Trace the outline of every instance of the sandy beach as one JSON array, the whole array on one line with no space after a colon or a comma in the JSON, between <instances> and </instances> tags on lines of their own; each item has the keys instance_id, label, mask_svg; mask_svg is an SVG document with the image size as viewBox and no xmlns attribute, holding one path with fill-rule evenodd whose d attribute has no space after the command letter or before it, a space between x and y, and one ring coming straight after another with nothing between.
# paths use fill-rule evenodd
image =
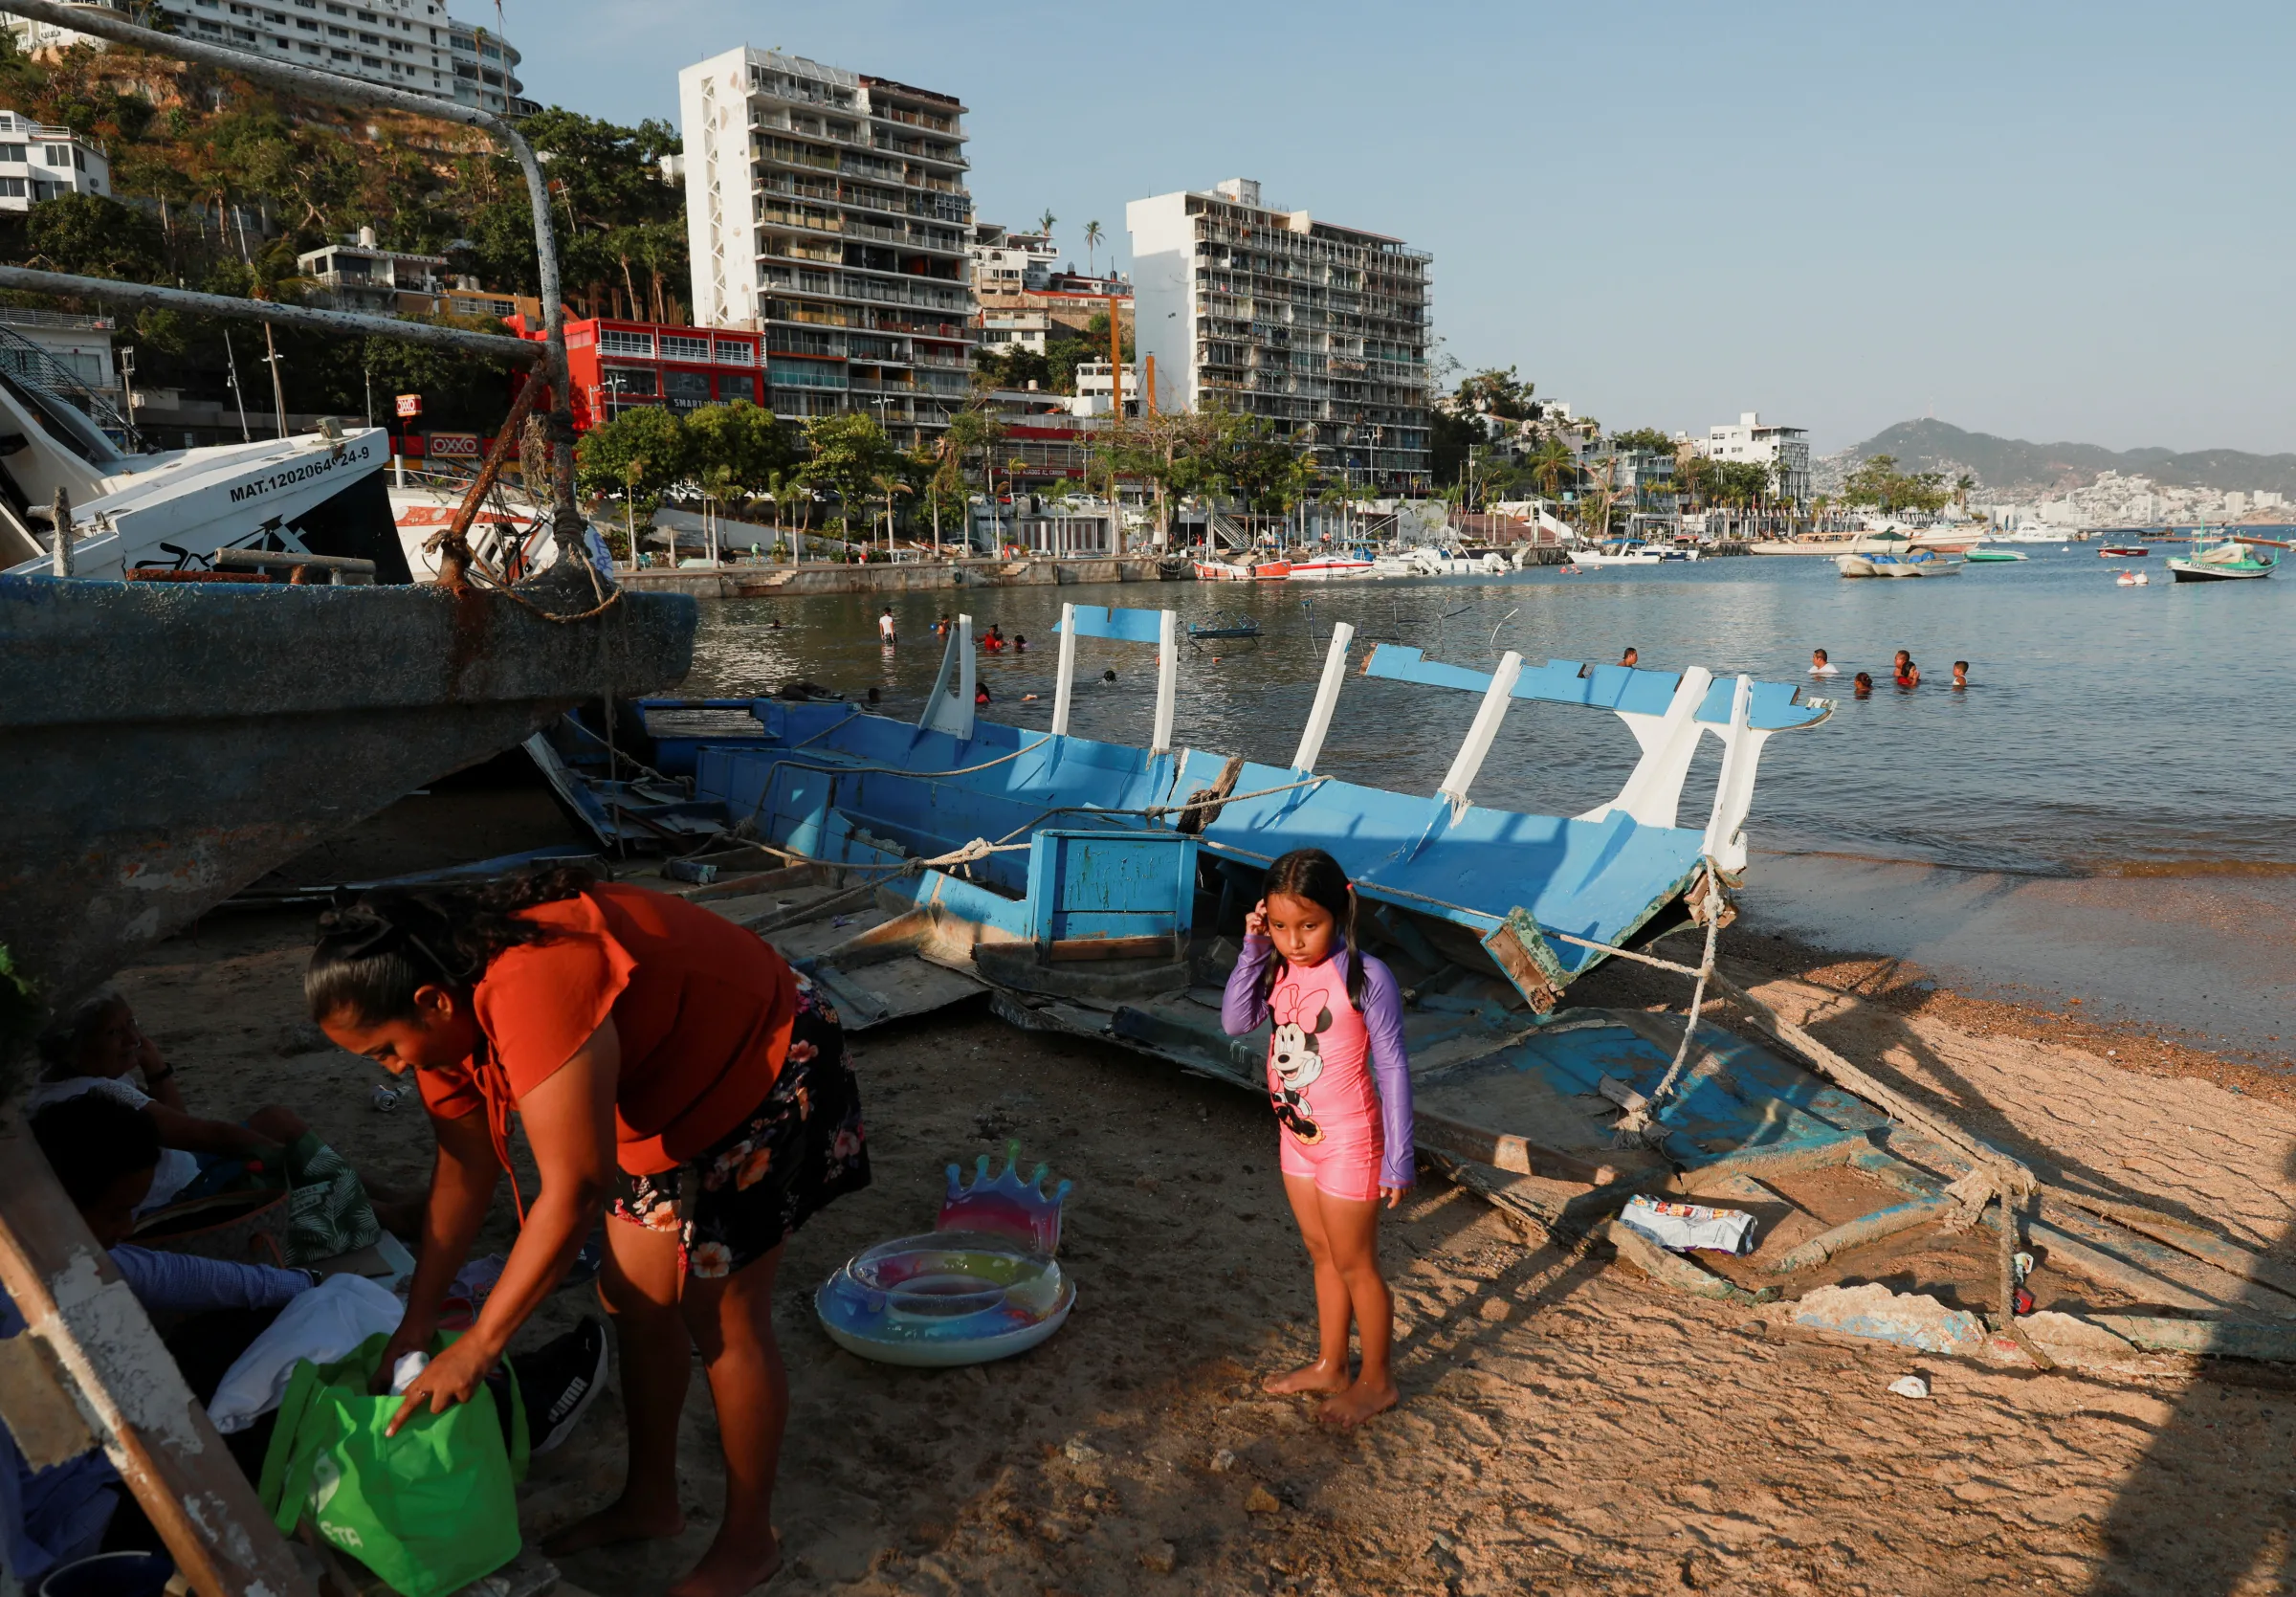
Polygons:
<instances>
[{"instance_id":1,"label":"sandy beach","mask_svg":"<svg viewBox=\"0 0 2296 1597\"><path fill-rule=\"evenodd\" d=\"M1264 1397L1257 1383L1311 1350L1312 1286L1275 1179L1273 1129L1262 1100L1107 1045L1016 1031L971 1005L858 1038L876 1183L823 1213L788 1246L779 1320L795 1398L777 1516L792 1565L775 1590L854 1593L1418 1592L1580 1591L2266 1593L2296 1578L2296 1509L2282 1465L2296 1438L2296 1377L2271 1365L2147 1355L2081 1370L1966 1361L1793 1329L1788 1302L1748 1308L1669 1295L1601 1248L1557 1247L1430 1173L1385 1227L1382 1254L1398 1295L1401 1408L1351 1435L1325 1432L1305 1401ZM1881 1076L2060 1180L2128 1197L2288 1257L2296 1096L2271 1072L2049 1009L1957 997L1892 961L1843 958L1745 933L1725 944L1740 982ZM945 1166L1011 1140L1075 1184L1063 1255L1080 1289L1069 1326L1028 1357L941 1374L872 1365L833 1347L810 1312L814 1286L859 1247L930 1227ZM331 1051L299 1013L305 914L216 916L123 970L119 980L197 1105L220 1114L288 1102L364 1168L404 1183L425 1175L430 1140L419 1111L371 1109L372 1066ZM549 826L528 794L475 792L410 801L336 847L334 864L395 870ZM697 1380L682 1440L689 1528L679 1541L569 1558L563 1574L585 1591L644 1597L681 1572L715 1532L719 1470L712 1414ZM538 1462L521 1505L530 1541L608 1497L621 1477L620 1417L609 1393L564 1450ZM1928 1230L1850 1255L1796 1286L1876 1280L1952 1294L1968 1262ZM1647 1008L1682 995L1623 972L1575 987L1578 1002ZM581 1288L560 1292L525 1336L547 1338L595 1305ZM515 1224L505 1192L481 1247L505 1249ZM1931 1384L1920 1401L1886 1389L1908 1372Z\"/></svg>"}]
</instances>

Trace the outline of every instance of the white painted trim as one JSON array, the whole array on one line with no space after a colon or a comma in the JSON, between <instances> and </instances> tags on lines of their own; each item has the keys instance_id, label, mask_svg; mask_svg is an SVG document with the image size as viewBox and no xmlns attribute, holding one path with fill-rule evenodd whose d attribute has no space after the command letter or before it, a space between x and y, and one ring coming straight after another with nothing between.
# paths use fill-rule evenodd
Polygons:
<instances>
[{"instance_id":1,"label":"white painted trim","mask_svg":"<svg viewBox=\"0 0 2296 1597\"><path fill-rule=\"evenodd\" d=\"M1169 752L1174 731L1177 685L1177 618L1174 610L1159 610L1158 693L1153 735L1150 749L1152 757Z\"/></svg>"},{"instance_id":2,"label":"white painted trim","mask_svg":"<svg viewBox=\"0 0 2296 1597\"><path fill-rule=\"evenodd\" d=\"M1055 698L1050 731L1055 736L1067 736L1072 704L1075 670L1076 636L1074 605L1063 603L1061 616Z\"/></svg>"},{"instance_id":3,"label":"white painted trim","mask_svg":"<svg viewBox=\"0 0 2296 1597\"><path fill-rule=\"evenodd\" d=\"M960 613L951 629L938 674L918 724L920 730L941 731L965 742L973 737L975 722L975 663L972 642L972 617Z\"/></svg>"},{"instance_id":4,"label":"white painted trim","mask_svg":"<svg viewBox=\"0 0 2296 1597\"><path fill-rule=\"evenodd\" d=\"M1713 674L1702 666L1687 668L1664 716L1620 712L1644 752L1615 799L1577 818L1595 823L1605 819L1615 810L1623 810L1639 825L1671 828L1677 826L1681 792L1703 732L1694 717L1711 688Z\"/></svg>"},{"instance_id":5,"label":"white painted trim","mask_svg":"<svg viewBox=\"0 0 2296 1597\"><path fill-rule=\"evenodd\" d=\"M1320 682L1293 761L1294 769L1312 773L1331 726L1336 701L1344 682L1346 664L1355 631L1352 625L1341 621L1335 625Z\"/></svg>"},{"instance_id":6,"label":"white painted trim","mask_svg":"<svg viewBox=\"0 0 2296 1597\"><path fill-rule=\"evenodd\" d=\"M1737 680L1729 727L1722 735L1725 749L1712 810L1702 846L1702 854L1723 871L1743 870L1749 853L1742 827L1750 810L1760 751L1770 733L1752 729L1750 715L1753 677L1741 675Z\"/></svg>"},{"instance_id":7,"label":"white painted trim","mask_svg":"<svg viewBox=\"0 0 2296 1597\"><path fill-rule=\"evenodd\" d=\"M1522 655L1510 650L1502 657L1468 734L1439 789L1439 796L1450 799L1455 822L1468 806L1468 792L1503 721L1513 688L1522 668Z\"/></svg>"}]
</instances>

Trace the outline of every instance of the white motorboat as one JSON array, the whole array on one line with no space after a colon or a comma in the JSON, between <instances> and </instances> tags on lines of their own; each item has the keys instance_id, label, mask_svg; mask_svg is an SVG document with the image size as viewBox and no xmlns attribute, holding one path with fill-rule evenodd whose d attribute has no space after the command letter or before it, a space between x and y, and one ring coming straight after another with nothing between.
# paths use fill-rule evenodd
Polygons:
<instances>
[{"instance_id":1,"label":"white motorboat","mask_svg":"<svg viewBox=\"0 0 2296 1597\"><path fill-rule=\"evenodd\" d=\"M1840 554L1834 557L1840 574L1845 578L1920 578L1951 575L1958 571L1963 564L1928 551L1915 551L1908 553Z\"/></svg>"},{"instance_id":2,"label":"white motorboat","mask_svg":"<svg viewBox=\"0 0 2296 1597\"><path fill-rule=\"evenodd\" d=\"M133 433L120 414L29 341L0 333L0 570L32 575L52 568L53 507L58 491L66 495L76 535L70 554L76 575L118 579L136 568L205 569L222 549L272 550L373 561L378 582L407 582L410 575L393 523L383 477L389 455L387 433L376 428L340 429L287 438L187 450L132 453Z\"/></svg>"},{"instance_id":3,"label":"white motorboat","mask_svg":"<svg viewBox=\"0 0 2296 1597\"><path fill-rule=\"evenodd\" d=\"M1512 569L1506 558L1493 551L1474 553L1453 548L1420 547L1379 555L1372 561L1372 575L1382 577L1420 577L1460 575L1500 575Z\"/></svg>"},{"instance_id":4,"label":"white motorboat","mask_svg":"<svg viewBox=\"0 0 2296 1597\"><path fill-rule=\"evenodd\" d=\"M1610 541L1596 546L1579 548L1573 554L1573 564L1580 566L1645 566L1674 562L1694 561L1699 558L1699 550L1674 548L1637 539Z\"/></svg>"},{"instance_id":5,"label":"white motorboat","mask_svg":"<svg viewBox=\"0 0 2296 1597\"><path fill-rule=\"evenodd\" d=\"M1288 578L1293 581L1322 581L1371 577L1374 573L1374 563L1371 559L1352 554L1316 555L1291 561Z\"/></svg>"}]
</instances>

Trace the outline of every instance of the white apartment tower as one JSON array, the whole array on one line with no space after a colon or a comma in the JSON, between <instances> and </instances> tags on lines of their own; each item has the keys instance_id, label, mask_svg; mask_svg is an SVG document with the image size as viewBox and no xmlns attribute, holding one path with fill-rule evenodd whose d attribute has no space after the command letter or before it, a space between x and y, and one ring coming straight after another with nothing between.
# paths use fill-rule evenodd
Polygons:
<instances>
[{"instance_id":1,"label":"white apartment tower","mask_svg":"<svg viewBox=\"0 0 2296 1597\"><path fill-rule=\"evenodd\" d=\"M912 448L936 436L967 399L976 310L967 253L973 241L962 105L953 97L756 48L742 48L690 67L679 75L695 323L755 329L766 332L769 405L784 417L859 409L878 416L894 443Z\"/></svg>"},{"instance_id":2,"label":"white apartment tower","mask_svg":"<svg viewBox=\"0 0 2296 1597\"><path fill-rule=\"evenodd\" d=\"M514 73L521 55L492 30L453 20L437 0L154 0L149 16L183 37L383 84L505 115L527 114L537 109ZM104 41L49 24L11 17L5 23L24 49L36 50L83 43L102 49ZM119 0L87 0L82 9L129 11Z\"/></svg>"},{"instance_id":3,"label":"white apartment tower","mask_svg":"<svg viewBox=\"0 0 2296 1597\"><path fill-rule=\"evenodd\" d=\"M1280 435L1315 448L1324 468L1353 483L1411 493L1430 487L1428 352L1430 255L1395 238L1263 206L1257 181L1231 178L1207 192L1177 192L1132 202L1126 207L1134 264L1137 352L1155 363L1155 405L1160 410L1216 407L1267 419Z\"/></svg>"},{"instance_id":4,"label":"white apartment tower","mask_svg":"<svg viewBox=\"0 0 2296 1597\"><path fill-rule=\"evenodd\" d=\"M1711 426L1708 437L1692 446L1702 455L1718 461L1761 463L1772 468L1776 492L1780 498L1799 503L1808 502L1812 493L1811 471L1807 429L1762 423L1756 411L1742 412L1737 423Z\"/></svg>"}]
</instances>

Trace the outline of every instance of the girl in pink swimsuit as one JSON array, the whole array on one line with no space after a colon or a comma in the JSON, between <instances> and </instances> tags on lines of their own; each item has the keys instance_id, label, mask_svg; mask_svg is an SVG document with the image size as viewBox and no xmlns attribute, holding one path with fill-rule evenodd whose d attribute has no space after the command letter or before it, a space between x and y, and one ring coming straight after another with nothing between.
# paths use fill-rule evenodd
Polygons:
<instances>
[{"instance_id":1,"label":"girl in pink swimsuit","mask_svg":"<svg viewBox=\"0 0 2296 1597\"><path fill-rule=\"evenodd\" d=\"M1314 1266L1318 1311L1319 1351L1315 1363L1264 1383L1270 1393L1328 1393L1322 1417L1349 1428L1398 1401L1389 1367L1393 1303L1376 1256L1379 1208L1395 1206L1414 1180L1411 1098L1399 987L1389 967L1356 945L1356 894L1338 864L1321 850L1301 850L1278 858L1267 874L1262 898L1247 918L1243 950L1226 985L1223 1027L1233 1036L1270 1023L1268 1086L1279 1123L1279 1162L1288 1196ZM1360 1340L1361 1369L1351 1382L1348 1353L1351 1321Z\"/></svg>"}]
</instances>

